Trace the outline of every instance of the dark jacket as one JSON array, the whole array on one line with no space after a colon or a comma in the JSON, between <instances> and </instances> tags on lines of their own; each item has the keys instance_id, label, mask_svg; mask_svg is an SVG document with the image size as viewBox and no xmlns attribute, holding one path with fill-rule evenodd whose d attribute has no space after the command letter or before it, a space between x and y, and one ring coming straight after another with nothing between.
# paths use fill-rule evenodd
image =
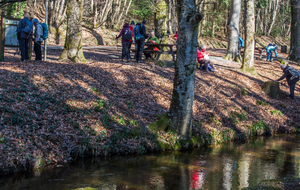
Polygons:
<instances>
[{"instance_id":1,"label":"dark jacket","mask_svg":"<svg viewBox=\"0 0 300 190\"><path fill-rule=\"evenodd\" d=\"M29 39L31 37L33 30L32 22L30 21L29 20L29 19L25 17L26 18L24 18L20 20L18 25L17 28L17 33L18 39Z\"/></svg>"},{"instance_id":2,"label":"dark jacket","mask_svg":"<svg viewBox=\"0 0 300 190\"><path fill-rule=\"evenodd\" d=\"M289 86L290 86L300 80L298 79L300 78L293 78L295 79L291 80L292 75L288 70L289 66L285 66L287 67L283 70L284 74L276 81L280 81L284 79L285 77Z\"/></svg>"},{"instance_id":3,"label":"dark jacket","mask_svg":"<svg viewBox=\"0 0 300 190\"><path fill-rule=\"evenodd\" d=\"M141 36L144 36L146 40L149 36L146 32L146 29L144 25L145 24L141 24L140 28L140 32Z\"/></svg>"},{"instance_id":4,"label":"dark jacket","mask_svg":"<svg viewBox=\"0 0 300 190\"><path fill-rule=\"evenodd\" d=\"M121 31L119 35L119 36L116 37L116 39L120 38L122 36L123 37L125 34L126 30L128 30L128 28L131 32L130 27L128 23L125 23L122 30ZM130 42L131 40L128 41L123 39L124 38L122 38L122 42Z\"/></svg>"}]
</instances>

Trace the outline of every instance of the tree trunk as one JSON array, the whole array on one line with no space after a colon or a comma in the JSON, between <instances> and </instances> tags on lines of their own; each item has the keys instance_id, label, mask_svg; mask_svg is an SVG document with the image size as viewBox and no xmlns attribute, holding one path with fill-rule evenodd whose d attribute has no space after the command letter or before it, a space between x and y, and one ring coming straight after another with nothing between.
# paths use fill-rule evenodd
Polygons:
<instances>
[{"instance_id":1,"label":"tree trunk","mask_svg":"<svg viewBox=\"0 0 300 190\"><path fill-rule=\"evenodd\" d=\"M268 36L271 34L274 24L276 20L277 12L279 7L279 3L278 0L274 0L273 5L274 7L272 17L272 21L269 28L268 32Z\"/></svg>"},{"instance_id":2,"label":"tree trunk","mask_svg":"<svg viewBox=\"0 0 300 190\"><path fill-rule=\"evenodd\" d=\"M227 25L228 33L228 45L227 54L225 58L228 60L233 60L238 61L239 59L238 55L239 45L239 21L241 9L241 0L232 0L231 3L231 9L230 14Z\"/></svg>"},{"instance_id":3,"label":"tree trunk","mask_svg":"<svg viewBox=\"0 0 300 190\"><path fill-rule=\"evenodd\" d=\"M283 97L282 96L280 89L279 82L275 81L268 81L264 83L263 87L263 91L268 95L273 98L277 98L276 99Z\"/></svg>"},{"instance_id":4,"label":"tree trunk","mask_svg":"<svg viewBox=\"0 0 300 190\"><path fill-rule=\"evenodd\" d=\"M291 24L291 41L290 46L292 51L290 56L290 60L293 60L299 63L300 61L300 22L300 0L291 0L291 15L292 19Z\"/></svg>"},{"instance_id":5,"label":"tree trunk","mask_svg":"<svg viewBox=\"0 0 300 190\"><path fill-rule=\"evenodd\" d=\"M173 91L172 99L169 111L164 118L159 121L155 123L150 125L150 128L155 127L159 128L161 130L169 130L176 131L181 139L191 139L192 110L194 97L194 88L195 80L196 62L198 42L198 26L203 16L196 10L195 0L177 0L178 25L179 29L178 34L179 37L178 41L177 60L175 66L175 71Z\"/></svg>"},{"instance_id":6,"label":"tree trunk","mask_svg":"<svg viewBox=\"0 0 300 190\"><path fill-rule=\"evenodd\" d=\"M243 62L242 69L243 71L248 72L253 74L256 73L254 65L254 55L255 43L254 39L255 31L255 25L254 4L254 0L245 0L245 14L246 16L245 21L246 19L245 28L246 30L245 43L246 41L245 46Z\"/></svg>"},{"instance_id":7,"label":"tree trunk","mask_svg":"<svg viewBox=\"0 0 300 190\"><path fill-rule=\"evenodd\" d=\"M164 1L166 0L156 0L155 7L156 5L155 20L154 22L155 26L155 36L159 39L162 44L167 44L167 23L168 7L166 2Z\"/></svg>"},{"instance_id":8,"label":"tree trunk","mask_svg":"<svg viewBox=\"0 0 300 190\"><path fill-rule=\"evenodd\" d=\"M60 60L66 61L70 60L76 62L85 62L86 60L83 53L82 44L82 14L83 0L68 0L67 5L67 28L64 49L59 59Z\"/></svg>"}]
</instances>

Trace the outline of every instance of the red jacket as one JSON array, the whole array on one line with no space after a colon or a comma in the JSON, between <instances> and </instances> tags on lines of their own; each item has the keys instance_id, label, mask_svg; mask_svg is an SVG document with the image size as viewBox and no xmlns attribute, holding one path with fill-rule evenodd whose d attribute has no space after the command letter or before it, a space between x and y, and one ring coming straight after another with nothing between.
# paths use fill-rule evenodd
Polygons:
<instances>
[{"instance_id":1,"label":"red jacket","mask_svg":"<svg viewBox=\"0 0 300 190\"><path fill-rule=\"evenodd\" d=\"M132 39L133 37L133 29L135 29L130 26L131 33L132 35ZM131 38L130 43L132 40Z\"/></svg>"},{"instance_id":2,"label":"red jacket","mask_svg":"<svg viewBox=\"0 0 300 190\"><path fill-rule=\"evenodd\" d=\"M202 49L201 48L201 52L198 48L197 53L197 61L200 62L203 58L204 60L204 56L207 55L208 55L206 51Z\"/></svg>"}]
</instances>

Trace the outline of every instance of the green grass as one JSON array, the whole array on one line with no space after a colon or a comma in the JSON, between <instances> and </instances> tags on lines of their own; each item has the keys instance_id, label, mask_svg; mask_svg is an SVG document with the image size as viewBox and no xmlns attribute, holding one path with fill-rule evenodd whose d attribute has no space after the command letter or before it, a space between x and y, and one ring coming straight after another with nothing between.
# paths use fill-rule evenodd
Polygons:
<instances>
[{"instance_id":1,"label":"green grass","mask_svg":"<svg viewBox=\"0 0 300 190\"><path fill-rule=\"evenodd\" d=\"M281 111L279 110L271 110L270 113L271 111L271 115L275 115L282 116L283 115Z\"/></svg>"}]
</instances>

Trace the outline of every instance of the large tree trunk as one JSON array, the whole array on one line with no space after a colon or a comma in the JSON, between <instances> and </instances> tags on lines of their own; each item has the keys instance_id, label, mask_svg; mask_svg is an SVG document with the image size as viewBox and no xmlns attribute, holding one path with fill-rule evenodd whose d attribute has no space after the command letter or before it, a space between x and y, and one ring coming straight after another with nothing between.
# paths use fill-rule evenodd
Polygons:
<instances>
[{"instance_id":1,"label":"large tree trunk","mask_svg":"<svg viewBox=\"0 0 300 190\"><path fill-rule=\"evenodd\" d=\"M150 128L155 127L161 130L169 130L176 131L181 139L190 139L191 137L192 110L194 97L194 87L195 81L196 61L198 42L198 25L202 18L202 15L196 11L196 7L195 0L177 0L178 25L179 29L178 34L179 38L178 42L177 59L175 66L175 71L173 91L172 99L169 111L164 118L157 122L150 125Z\"/></svg>"},{"instance_id":2,"label":"large tree trunk","mask_svg":"<svg viewBox=\"0 0 300 190\"><path fill-rule=\"evenodd\" d=\"M230 14L227 25L228 33L228 45L227 54L225 58L228 60L233 60L238 61L239 59L238 55L239 45L239 28L238 30L239 25L239 21L241 9L241 0L231 0L231 9Z\"/></svg>"},{"instance_id":3,"label":"large tree trunk","mask_svg":"<svg viewBox=\"0 0 300 190\"><path fill-rule=\"evenodd\" d=\"M68 61L70 60L76 62L85 62L86 60L83 53L82 44L82 14L83 0L68 0L67 5L67 28L64 49L59 59L59 60Z\"/></svg>"},{"instance_id":4,"label":"large tree trunk","mask_svg":"<svg viewBox=\"0 0 300 190\"><path fill-rule=\"evenodd\" d=\"M245 27L246 31L245 40L246 41L242 68L243 71L248 72L253 74L256 73L254 65L254 57L255 43L254 39L255 31L255 25L254 4L254 0L245 0L245 14L246 16L245 21L246 19Z\"/></svg>"},{"instance_id":5,"label":"large tree trunk","mask_svg":"<svg viewBox=\"0 0 300 190\"><path fill-rule=\"evenodd\" d=\"M290 42L291 51L290 60L293 60L297 62L300 62L300 0L291 0L291 15L292 19L291 24L291 44Z\"/></svg>"},{"instance_id":6,"label":"large tree trunk","mask_svg":"<svg viewBox=\"0 0 300 190\"><path fill-rule=\"evenodd\" d=\"M155 7L156 5L155 19L155 23L154 21L155 27L155 36L158 37L162 44L167 44L167 20L168 10L168 6L165 0L156 0Z\"/></svg>"}]
</instances>

